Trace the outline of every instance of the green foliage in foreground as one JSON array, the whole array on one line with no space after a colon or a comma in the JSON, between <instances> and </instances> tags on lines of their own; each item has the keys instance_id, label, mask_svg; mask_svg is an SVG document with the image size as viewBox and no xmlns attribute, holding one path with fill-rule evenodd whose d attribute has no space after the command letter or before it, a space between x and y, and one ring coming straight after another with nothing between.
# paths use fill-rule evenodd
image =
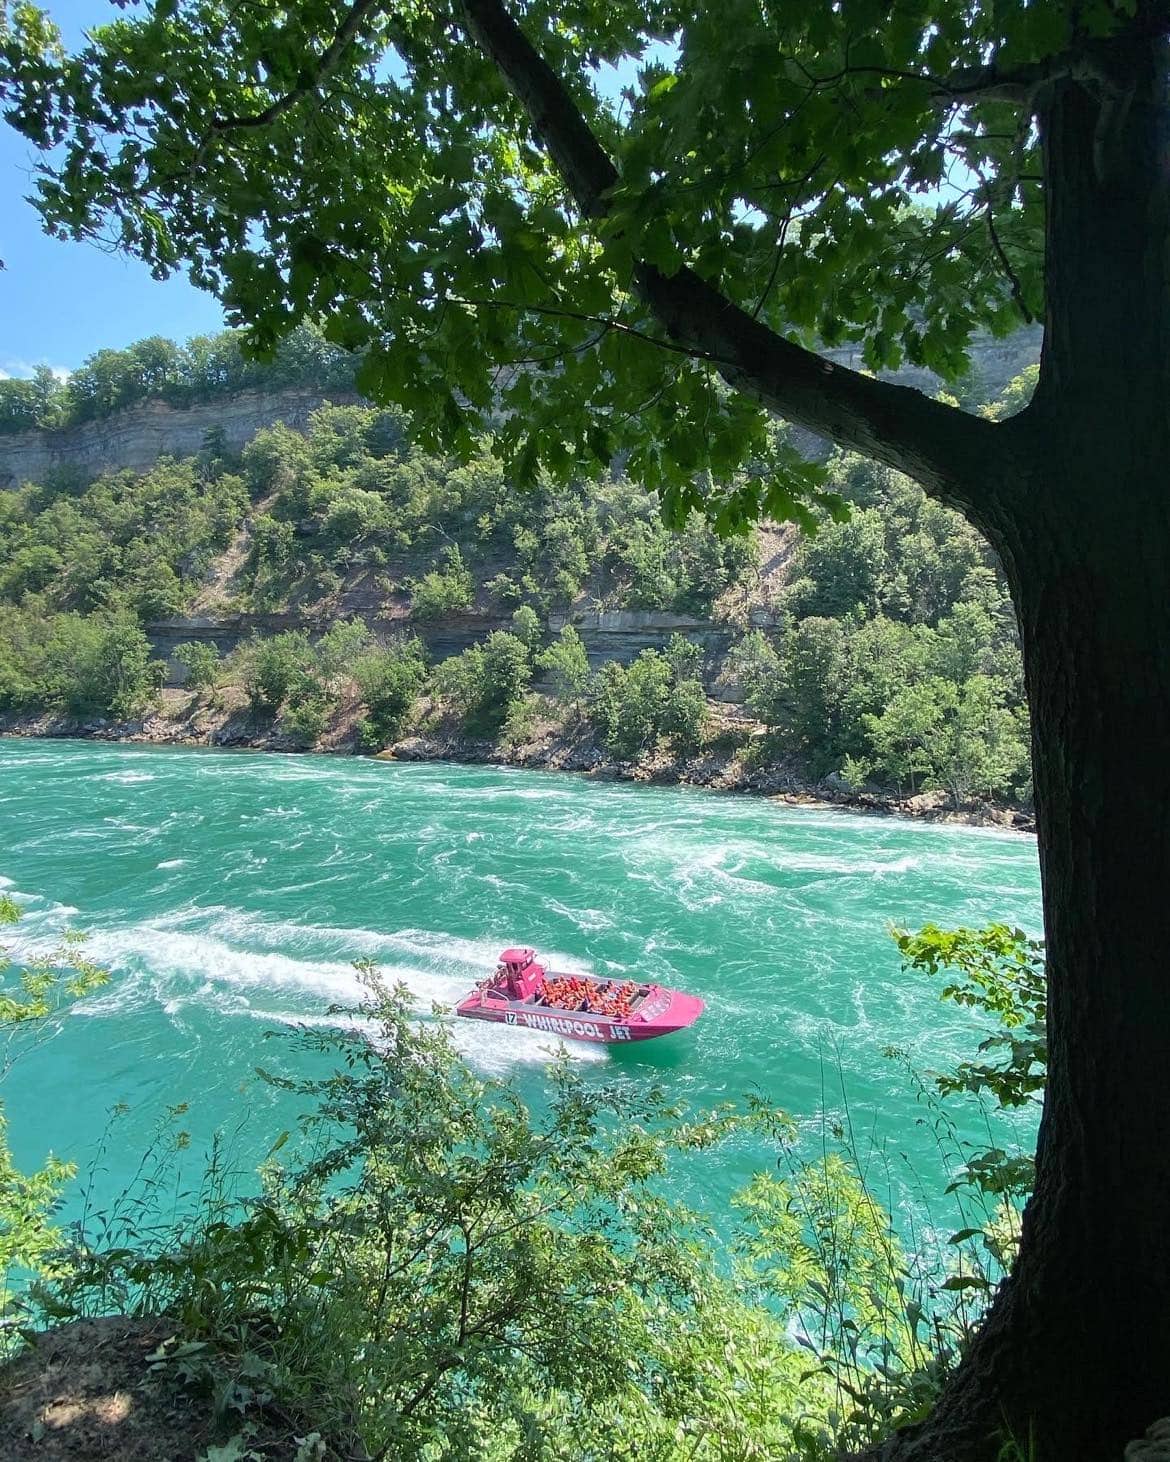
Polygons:
<instances>
[{"instance_id":1,"label":"green foliage in foreground","mask_svg":"<svg viewBox=\"0 0 1170 1462\"><path fill-rule=\"evenodd\" d=\"M941 998L990 1016L996 1024L981 1042L974 1059L962 1061L954 1071L936 1075L935 1086L943 1097L964 1093L1003 1110L1041 1104L1048 1071L1046 970L1043 945L1018 930L996 923L981 929L960 928L949 932L929 923L916 932L893 931L906 970L945 977ZM1001 1215L1023 1203L1033 1188L1034 1156L994 1145L965 1155L956 1181L1001 1204ZM989 1245L1002 1244L1006 1234L1002 1222L988 1236ZM1018 1235L1008 1223L1008 1250Z\"/></svg>"},{"instance_id":2,"label":"green foliage in foreground","mask_svg":"<svg viewBox=\"0 0 1170 1462\"><path fill-rule=\"evenodd\" d=\"M81 1232L33 1297L47 1316L129 1312L172 1315L180 1339L159 1354L160 1368L216 1397L225 1430L246 1454L250 1412L274 1403L288 1416L307 1417L338 1454L429 1459L646 1459L650 1462L744 1462L783 1457L818 1462L873 1442L929 1409L1010 1256L1014 1221L999 1194L937 1254L907 1255L863 1177L869 1164L848 1133L826 1128L827 1150L810 1161L800 1156L786 1118L757 1104L694 1115L637 1081L588 1082L567 1061L553 1065L541 1108L529 1110L509 1082L476 1076L455 1053L448 1025L419 1021L405 990L387 988L372 965L358 965L367 994L355 1024L300 1034L329 1074L307 1080L265 1078L308 1102L301 1137L276 1136L257 1192L239 1202L210 1184L196 1213L173 1228L147 1205L123 1204L113 1225L99 1219L100 1244ZM929 928L898 940L912 967L953 976L944 993L1015 1021L1023 988L1034 999L1037 949L1009 930L941 932ZM708 1221L665 1196L672 1166L749 1130L776 1143L778 1162L737 1196L732 1252L720 1258ZM1009 970L1020 954L1031 973L1017 982Z\"/></svg>"},{"instance_id":3,"label":"green foliage in foreground","mask_svg":"<svg viewBox=\"0 0 1170 1462\"><path fill-rule=\"evenodd\" d=\"M770 430L769 389L787 407L787 376L771 355L779 331L792 343L851 344L874 373L908 360L958 378L977 328L999 335L1043 312L1043 165L1028 109L956 83L948 106L937 104L950 76L979 77L989 58L1056 76L1083 32L1094 42L1140 29L1131 5L852 4L750 5L715 14L709 5L614 4L458 12L425 3L394 11L310 9L289 25L282 11L190 0L146 6L89 34L75 55L61 55L53 26L31 7L15 6L8 50L11 121L47 155L36 200L49 227L75 237L113 237L162 275L184 267L240 316L261 348L272 347L302 320L323 320L330 340L363 352L362 389L414 411L421 440L469 454L479 433L497 427L512 482L531 484L541 463L563 481L627 458L632 476L661 493L676 526L697 503L736 526L760 516L795 517L816 499L822 475ZM825 422L844 433L860 408L827 372L817 395L851 401L841 422L825 404ZM899 401L874 387L873 418L899 425ZM940 185L957 163L980 184L954 196ZM759 332L742 345L733 325L750 317Z\"/></svg>"},{"instance_id":4,"label":"green foliage in foreground","mask_svg":"<svg viewBox=\"0 0 1170 1462\"><path fill-rule=\"evenodd\" d=\"M7 1137L7 1121L0 1103L0 1356L8 1350L8 1328L17 1309L15 1290L33 1277L48 1278L55 1272L55 1256L60 1252L61 1236L52 1220L65 1186L75 1173L74 1167L49 1153L42 1168L29 1175L15 1167ZM13 1062L51 1034L67 1005L99 988L108 980L107 972L84 957L82 936L68 931L59 946L51 951L24 958L13 980L14 962L8 950L0 945L0 1038L4 1043L0 1056L0 1080L6 1075ZM19 921L20 909L10 897L0 894L0 928L13 926Z\"/></svg>"}]
</instances>

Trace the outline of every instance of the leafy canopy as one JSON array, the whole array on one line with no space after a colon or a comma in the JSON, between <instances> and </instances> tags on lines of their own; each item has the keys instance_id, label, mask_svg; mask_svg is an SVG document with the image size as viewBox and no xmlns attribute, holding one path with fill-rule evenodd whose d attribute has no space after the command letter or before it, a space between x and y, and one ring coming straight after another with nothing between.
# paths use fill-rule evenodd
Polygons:
<instances>
[{"instance_id":1,"label":"leafy canopy","mask_svg":"<svg viewBox=\"0 0 1170 1462\"><path fill-rule=\"evenodd\" d=\"M947 0L850 0L778 6L758 0L518 0L504 10L492 0L232 5L223 0L157 0L93 32L78 54L66 57L53 24L31 4L8 5L0 34L0 101L9 120L42 148L57 147L36 186L46 224L61 237L102 237L145 259L160 277L188 263L194 281L218 293L259 352L271 351L303 321L320 322L329 341L365 352L359 384L376 398L410 408L420 444L467 451L490 419L515 481L532 482L538 462L562 479L624 457L629 475L662 492L672 522L699 503L726 529L760 515L802 517L821 474L799 458L751 391L728 391L716 351L669 339L642 288L648 269L669 280L686 266L734 305L798 343L856 347L870 370L910 361L954 377L976 328L1002 333L1041 307L1040 191L1035 136L1015 94L1079 37L1103 34L1115 22L1106 0L1071 7ZM515 22L556 76L609 159L607 187L569 189L501 72L473 40L477 25Z\"/></svg>"}]
</instances>

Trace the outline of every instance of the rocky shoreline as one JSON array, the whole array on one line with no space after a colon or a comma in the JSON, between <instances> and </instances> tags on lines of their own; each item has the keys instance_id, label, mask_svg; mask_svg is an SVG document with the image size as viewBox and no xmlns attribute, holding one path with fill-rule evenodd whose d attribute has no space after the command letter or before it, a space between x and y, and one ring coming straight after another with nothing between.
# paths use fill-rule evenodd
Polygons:
<instances>
[{"instance_id":1,"label":"rocky shoreline","mask_svg":"<svg viewBox=\"0 0 1170 1462\"><path fill-rule=\"evenodd\" d=\"M1035 832L1035 819L1031 809L978 802L955 806L943 792L925 792L906 797L874 790L852 791L836 776L813 782L789 764L767 763L755 766L738 754L739 748L712 747L682 759L657 750L631 762L613 760L600 748L590 730L547 725L536 729L528 741L512 746L455 735L436 734L407 736L375 754L375 759L508 766L552 772L571 772L601 780L682 786L764 797L792 805L830 806L863 813ZM258 726L244 713L214 716L207 707L187 708L185 715L168 708L136 720L81 719L47 713L0 716L0 735L9 737L90 739L138 744L205 746L299 754L358 755L353 742L351 717L341 716L314 747L304 747L275 727Z\"/></svg>"}]
</instances>

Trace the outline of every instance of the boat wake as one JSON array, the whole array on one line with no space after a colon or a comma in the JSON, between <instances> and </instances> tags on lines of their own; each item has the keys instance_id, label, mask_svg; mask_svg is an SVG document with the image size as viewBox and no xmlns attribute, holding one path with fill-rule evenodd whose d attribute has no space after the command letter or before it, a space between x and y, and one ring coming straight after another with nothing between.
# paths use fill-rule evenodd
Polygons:
<instances>
[{"instance_id":1,"label":"boat wake","mask_svg":"<svg viewBox=\"0 0 1170 1462\"><path fill-rule=\"evenodd\" d=\"M470 986L494 965L499 939L472 941L435 930L409 929L390 932L299 923L266 918L224 906L185 910L140 924L93 928L86 942L86 955L111 970L112 984L74 1009L81 1019L122 1018L153 1006L178 1023L192 1006L282 1026L342 1026L359 1023L344 1013L328 1014L330 1006L356 1007L364 992L354 960L373 960L388 983L405 985L421 1018L428 1018L436 1005L452 1009ZM452 1028L457 1047L477 1068L496 1075L518 1064L544 1064L559 1043L546 1033L470 1028L462 1022ZM18 961L48 951L77 910L28 898L18 937L7 941ZM603 1051L575 1048L573 1059L604 1059Z\"/></svg>"}]
</instances>

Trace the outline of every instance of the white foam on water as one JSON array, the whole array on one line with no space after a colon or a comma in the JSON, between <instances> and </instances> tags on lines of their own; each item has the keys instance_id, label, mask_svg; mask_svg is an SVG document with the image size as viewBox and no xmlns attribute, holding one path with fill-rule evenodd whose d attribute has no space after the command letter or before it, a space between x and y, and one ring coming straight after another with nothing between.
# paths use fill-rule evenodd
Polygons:
<instances>
[{"instance_id":1,"label":"white foam on water","mask_svg":"<svg viewBox=\"0 0 1170 1462\"><path fill-rule=\"evenodd\" d=\"M594 908L577 908L571 907L554 898L546 898L544 905L546 909L563 917L583 932L594 932L614 927L615 921L612 915L603 910Z\"/></svg>"},{"instance_id":2,"label":"white foam on water","mask_svg":"<svg viewBox=\"0 0 1170 1462\"><path fill-rule=\"evenodd\" d=\"M342 1013L326 1014L307 1012L294 1012L278 1009L271 1009L246 1006L239 1011L242 1016L263 1023L269 1023L292 1028L358 1030L372 1034L374 1030L373 1022Z\"/></svg>"},{"instance_id":3,"label":"white foam on water","mask_svg":"<svg viewBox=\"0 0 1170 1462\"><path fill-rule=\"evenodd\" d=\"M332 1000L356 999L360 989L353 967L339 961L307 961L283 954L237 948L209 934L182 931L156 923L144 923L127 928L103 930L91 936L87 950L91 957L115 970L133 973L158 998L200 994L199 986L206 980L211 990L275 989ZM175 989L176 984L186 985L187 989Z\"/></svg>"},{"instance_id":4,"label":"white foam on water","mask_svg":"<svg viewBox=\"0 0 1170 1462\"><path fill-rule=\"evenodd\" d=\"M127 771L116 771L97 775L92 779L99 782L105 782L126 785L152 782L156 780L155 775L147 772Z\"/></svg>"},{"instance_id":5,"label":"white foam on water","mask_svg":"<svg viewBox=\"0 0 1170 1462\"><path fill-rule=\"evenodd\" d=\"M356 1006L364 991L352 963L254 947L257 935L302 946L317 942L382 955L381 974L388 984L404 984L419 1015L429 1018L435 1004L450 1010L495 961L498 945L453 939L437 931L406 930L392 935L365 930L331 929L262 920L241 911L222 910L207 929L193 930L175 926L194 917L189 909L161 921L98 932L87 947L90 955L116 972L115 984L74 1008L79 1018L112 1018L155 1004L176 1021L190 1005L210 1006L224 1015L289 1025L358 1027L364 1023L352 1015L327 1013L322 1007L331 1003ZM453 1020L453 1038L459 1052L483 1071L502 1074L516 1066L546 1065L555 1052L547 1034L467 1020ZM573 1060L605 1060L604 1048L576 1042L566 1044ZM252 948L234 942L248 935Z\"/></svg>"},{"instance_id":6,"label":"white foam on water","mask_svg":"<svg viewBox=\"0 0 1170 1462\"><path fill-rule=\"evenodd\" d=\"M454 1025L454 1042L461 1055L480 1069L492 1074L505 1074L518 1065L543 1067L547 1065L563 1051L574 1061L593 1063L608 1060L608 1052L603 1044L580 1041L554 1042L547 1034L497 1023L457 1018Z\"/></svg>"},{"instance_id":7,"label":"white foam on water","mask_svg":"<svg viewBox=\"0 0 1170 1462\"><path fill-rule=\"evenodd\" d=\"M193 982L206 980L209 991L279 990L298 997L315 995L335 1002L359 999L362 987L351 961L360 957L375 959L386 982L405 984L420 1007L457 1003L483 974L493 969L505 936L490 940L468 940L433 930L406 929L393 932L309 925L269 918L219 905L205 910L189 907L144 924L96 932L86 948L92 958L147 981L157 997L198 994ZM548 962L563 960L581 969L582 961L552 951ZM176 981L188 987L175 992Z\"/></svg>"},{"instance_id":8,"label":"white foam on water","mask_svg":"<svg viewBox=\"0 0 1170 1462\"><path fill-rule=\"evenodd\" d=\"M4 926L0 940L5 949L16 961L49 953L59 942L61 934L78 911L76 907L56 902L40 894L21 891L12 879L0 875L0 888L20 909L20 920L15 926Z\"/></svg>"},{"instance_id":9,"label":"white foam on water","mask_svg":"<svg viewBox=\"0 0 1170 1462\"><path fill-rule=\"evenodd\" d=\"M162 870L172 869L185 866L188 860L184 858L174 858L176 859L165 860L156 864L156 868Z\"/></svg>"},{"instance_id":10,"label":"white foam on water","mask_svg":"<svg viewBox=\"0 0 1170 1462\"><path fill-rule=\"evenodd\" d=\"M507 1027L488 1022L453 1018L451 1036L456 1049L463 1058L487 1074L505 1075L517 1066L545 1066L558 1057L563 1049L571 1059L593 1064L608 1059L603 1045L580 1042L550 1043L549 1035L517 1027ZM343 1014L302 1014L279 1010L250 1008L241 1013L254 1020L294 1028L355 1030L375 1038L375 1023Z\"/></svg>"}]
</instances>

